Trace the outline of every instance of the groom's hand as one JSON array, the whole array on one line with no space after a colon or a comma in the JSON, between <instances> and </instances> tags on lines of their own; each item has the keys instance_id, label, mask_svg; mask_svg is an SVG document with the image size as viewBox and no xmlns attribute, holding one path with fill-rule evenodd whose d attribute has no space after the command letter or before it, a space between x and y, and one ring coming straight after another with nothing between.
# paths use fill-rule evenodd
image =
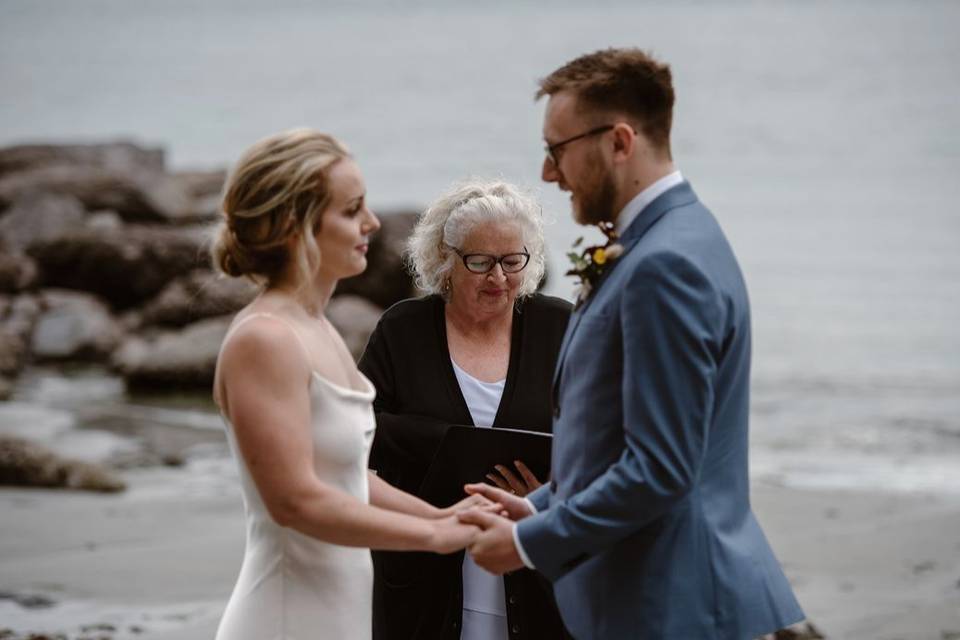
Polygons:
<instances>
[{"instance_id":1,"label":"groom's hand","mask_svg":"<svg viewBox=\"0 0 960 640\"><path fill-rule=\"evenodd\" d=\"M510 520L517 521L529 516L533 514L527 501L523 498L503 490L484 483L477 483L465 485L465 492L470 495L480 495L492 502L501 505L507 516Z\"/></svg>"},{"instance_id":2,"label":"groom's hand","mask_svg":"<svg viewBox=\"0 0 960 640\"><path fill-rule=\"evenodd\" d=\"M462 524L476 526L481 529L468 548L475 562L484 569L496 575L502 575L520 568L524 566L514 543L513 532L514 523L503 517L476 509L458 513L457 517Z\"/></svg>"}]
</instances>

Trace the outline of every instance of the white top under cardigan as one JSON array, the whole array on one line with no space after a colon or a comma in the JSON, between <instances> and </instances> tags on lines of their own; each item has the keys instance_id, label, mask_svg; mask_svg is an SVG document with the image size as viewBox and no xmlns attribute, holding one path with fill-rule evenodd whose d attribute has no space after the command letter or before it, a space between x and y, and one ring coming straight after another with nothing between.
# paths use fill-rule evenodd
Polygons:
<instances>
[{"instance_id":1,"label":"white top under cardigan","mask_svg":"<svg viewBox=\"0 0 960 640\"><path fill-rule=\"evenodd\" d=\"M463 599L463 619L461 640L507 640L509 635L506 613L504 582L502 578L486 572L475 563L469 553L465 553L462 569ZM454 372L475 426L485 428L491 428L499 407L506 380L490 383L476 379L457 365L451 357Z\"/></svg>"}]
</instances>

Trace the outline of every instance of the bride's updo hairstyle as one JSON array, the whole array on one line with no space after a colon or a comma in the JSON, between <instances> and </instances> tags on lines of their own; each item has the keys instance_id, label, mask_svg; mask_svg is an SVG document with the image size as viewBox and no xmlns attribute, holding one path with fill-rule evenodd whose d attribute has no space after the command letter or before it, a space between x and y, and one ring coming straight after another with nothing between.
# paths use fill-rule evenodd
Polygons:
<instances>
[{"instance_id":1,"label":"bride's updo hairstyle","mask_svg":"<svg viewBox=\"0 0 960 640\"><path fill-rule=\"evenodd\" d=\"M293 129L266 138L256 143L243 154L227 178L221 208L225 221L217 233L212 250L214 266L225 274L234 277L244 276L259 284L269 285L288 269L291 260L296 261L301 283L310 278L319 263L320 255L315 236L319 230L321 214L331 199L328 180L330 169L340 160L350 155L347 149L331 136L309 129Z\"/></svg>"}]
</instances>

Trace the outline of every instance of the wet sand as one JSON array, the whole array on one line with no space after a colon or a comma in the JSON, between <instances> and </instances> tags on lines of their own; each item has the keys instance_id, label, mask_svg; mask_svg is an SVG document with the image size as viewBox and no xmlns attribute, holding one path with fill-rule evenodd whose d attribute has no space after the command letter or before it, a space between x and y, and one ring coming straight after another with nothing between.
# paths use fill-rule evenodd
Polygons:
<instances>
[{"instance_id":1,"label":"wet sand","mask_svg":"<svg viewBox=\"0 0 960 640\"><path fill-rule=\"evenodd\" d=\"M45 490L0 489L0 629L9 628L17 632L64 632L73 638L84 626L101 625L97 633L115 639L129 638L194 640L211 639L238 570L243 548L242 508L230 461L217 456L191 460L185 469L152 468L125 472L130 488L124 494L112 496ZM909 640L960 638L960 496L811 491L760 484L754 488L754 507L811 620L831 639ZM34 606L25 608L12 597Z\"/></svg>"}]
</instances>

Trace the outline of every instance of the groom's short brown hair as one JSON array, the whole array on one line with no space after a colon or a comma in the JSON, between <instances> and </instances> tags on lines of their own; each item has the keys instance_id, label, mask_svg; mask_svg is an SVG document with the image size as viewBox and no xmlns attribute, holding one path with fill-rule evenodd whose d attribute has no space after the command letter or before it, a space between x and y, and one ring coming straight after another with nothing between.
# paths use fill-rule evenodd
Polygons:
<instances>
[{"instance_id":1,"label":"groom's short brown hair","mask_svg":"<svg viewBox=\"0 0 960 640\"><path fill-rule=\"evenodd\" d=\"M675 99L670 68L647 52L634 48L609 48L580 56L557 69L540 81L536 99L569 90L587 110L620 112L635 119L640 125L644 134L654 146L669 153L673 106Z\"/></svg>"}]
</instances>

